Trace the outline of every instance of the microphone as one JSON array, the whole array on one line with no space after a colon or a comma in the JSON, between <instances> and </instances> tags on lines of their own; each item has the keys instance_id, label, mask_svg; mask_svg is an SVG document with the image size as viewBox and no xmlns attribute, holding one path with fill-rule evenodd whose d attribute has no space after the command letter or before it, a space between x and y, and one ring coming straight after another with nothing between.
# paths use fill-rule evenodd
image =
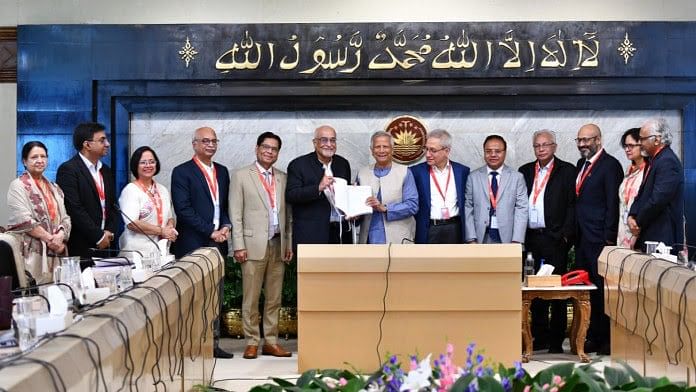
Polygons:
<instances>
[{"instance_id":1,"label":"microphone","mask_svg":"<svg viewBox=\"0 0 696 392\"><path fill-rule=\"evenodd\" d=\"M159 247L158 243L151 238L150 235L146 234L142 228L124 212L121 210L117 203L112 203L112 207L124 217L128 220L128 222L132 224L141 234L145 235L148 240L154 245L158 252L159 252Z\"/></svg>"}]
</instances>

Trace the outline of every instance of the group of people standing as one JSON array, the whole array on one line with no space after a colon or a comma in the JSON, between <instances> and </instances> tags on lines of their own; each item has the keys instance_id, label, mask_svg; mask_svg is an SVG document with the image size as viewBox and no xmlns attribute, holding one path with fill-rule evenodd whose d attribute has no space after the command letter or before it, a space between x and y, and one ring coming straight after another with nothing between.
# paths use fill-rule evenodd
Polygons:
<instances>
[{"instance_id":1,"label":"group of people standing","mask_svg":"<svg viewBox=\"0 0 696 392\"><path fill-rule=\"evenodd\" d=\"M87 257L95 250L113 248L122 214L126 226L119 243L121 249L157 253L156 240L171 240L177 259L203 246L214 246L226 257L230 238L233 257L243 268L243 324L247 343L243 358L257 358L261 341L260 320L263 316L263 344L260 351L263 355L290 356L277 342L277 326L285 264L292 260L299 244L351 244L356 224L360 226L359 243L524 243L538 267L542 261L555 266L557 274L567 272L568 250L575 244L575 267L587 270L598 289L592 298L592 315L587 352L608 352L608 319L603 312L602 280L597 271L597 257L606 244L640 248L645 240L663 241L667 244L683 243L683 172L679 160L671 149L671 133L664 119L650 119L640 128L628 130L621 140L631 165L624 176L618 161L603 149L601 130L593 123L581 127L575 140L581 157L575 166L556 157L556 135L547 129L535 132L532 139L536 160L515 170L505 164L507 142L500 135L488 135L483 144L484 165L475 170L451 160L452 136L444 129L430 131L424 147L425 162L409 167L393 161L394 138L387 132L375 132L369 146L375 163L359 170L354 182L372 187L372 195L365 201L373 213L359 217L346 216L334 204L335 177L352 182L350 163L337 154L337 131L327 124L316 128L312 141L315 150L289 162L287 174L275 167L283 140L271 131L259 134L255 148L255 162L230 174L225 166L213 161L219 142L215 131L207 126L196 130L192 140L194 158L173 168L170 191L153 179L161 170L156 151L146 146L135 149L130 160L131 182L122 191L116 204L114 181L109 167L101 162L110 145L103 125L95 123L79 124L74 131L73 144L78 153L59 167L55 184L44 177L49 151L40 141L25 143L21 159L27 171L11 183L8 193L9 230L22 236L26 270L39 283L50 281L57 257L64 255ZM549 324L549 303L541 302L533 304L533 331L536 348L548 347L551 352L560 352L565 330L565 303L553 302ZM259 297L263 288L265 301L262 315L259 311ZM217 357L231 357L216 346Z\"/></svg>"}]
</instances>

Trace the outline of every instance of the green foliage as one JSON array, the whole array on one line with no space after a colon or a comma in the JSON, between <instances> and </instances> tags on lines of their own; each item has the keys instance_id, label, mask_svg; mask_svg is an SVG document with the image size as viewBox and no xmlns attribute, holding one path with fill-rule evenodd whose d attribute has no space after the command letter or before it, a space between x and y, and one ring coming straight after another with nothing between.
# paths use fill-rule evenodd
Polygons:
<instances>
[{"instance_id":1,"label":"green foliage","mask_svg":"<svg viewBox=\"0 0 696 392\"><path fill-rule=\"evenodd\" d=\"M241 308L242 304L243 291L242 288L242 276L241 265L234 261L233 257L228 257L226 261L225 270L225 274L223 286L223 290L222 305L224 310L235 308Z\"/></svg>"}]
</instances>

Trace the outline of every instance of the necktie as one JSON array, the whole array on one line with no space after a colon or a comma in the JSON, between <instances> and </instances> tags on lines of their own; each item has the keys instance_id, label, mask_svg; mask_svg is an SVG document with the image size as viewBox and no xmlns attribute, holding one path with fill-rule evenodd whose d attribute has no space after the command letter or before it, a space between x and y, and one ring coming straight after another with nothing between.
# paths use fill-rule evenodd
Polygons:
<instances>
[{"instance_id":1,"label":"necktie","mask_svg":"<svg viewBox=\"0 0 696 392\"><path fill-rule=\"evenodd\" d=\"M271 173L270 171L266 171L263 173L264 175L265 180L268 186L272 185L271 180Z\"/></svg>"},{"instance_id":2,"label":"necktie","mask_svg":"<svg viewBox=\"0 0 696 392\"><path fill-rule=\"evenodd\" d=\"M497 197L498 189L498 184L497 177L498 173L497 171L493 171L489 174L492 176L491 183L491 189L494 196Z\"/></svg>"},{"instance_id":3,"label":"necktie","mask_svg":"<svg viewBox=\"0 0 696 392\"><path fill-rule=\"evenodd\" d=\"M592 163L588 160L586 160L584 164L583 169L581 174L581 178L583 176L588 169L591 164Z\"/></svg>"}]
</instances>

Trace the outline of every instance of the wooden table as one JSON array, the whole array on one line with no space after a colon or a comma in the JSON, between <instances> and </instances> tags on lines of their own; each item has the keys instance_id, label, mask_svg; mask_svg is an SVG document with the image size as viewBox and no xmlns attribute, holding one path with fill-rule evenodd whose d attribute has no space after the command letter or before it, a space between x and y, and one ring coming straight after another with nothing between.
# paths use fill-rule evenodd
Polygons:
<instances>
[{"instance_id":1,"label":"wooden table","mask_svg":"<svg viewBox=\"0 0 696 392\"><path fill-rule=\"evenodd\" d=\"M523 347L522 362L528 362L532 356L532 337L529 320L530 305L533 299L554 300L570 299L573 305L573 320L570 337L571 352L577 354L582 362L590 362L590 358L584 351L584 343L589 323L590 313L591 308L589 292L598 288L594 285L578 285L574 286L544 287L522 287L522 333Z\"/></svg>"}]
</instances>

